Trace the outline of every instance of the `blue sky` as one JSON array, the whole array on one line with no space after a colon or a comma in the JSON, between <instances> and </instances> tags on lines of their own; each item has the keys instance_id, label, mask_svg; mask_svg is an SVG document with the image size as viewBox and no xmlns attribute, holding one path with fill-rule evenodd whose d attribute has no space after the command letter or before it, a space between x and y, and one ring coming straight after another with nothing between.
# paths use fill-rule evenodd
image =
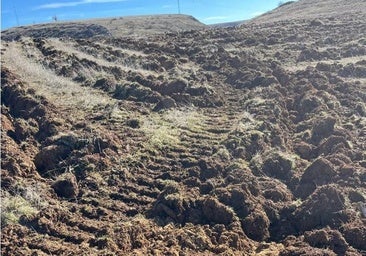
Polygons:
<instances>
[{"instance_id":1,"label":"blue sky","mask_svg":"<svg viewBox=\"0 0 366 256\"><path fill-rule=\"evenodd\" d=\"M24 25L51 22L53 16L57 16L59 21L75 20L82 19L108 17L114 17L134 15L157 14L165 14L178 13L178 0L1 0L1 30L19 25ZM280 0L183 0L179 0L181 13L191 15L206 24L218 23L248 19L277 7Z\"/></svg>"}]
</instances>

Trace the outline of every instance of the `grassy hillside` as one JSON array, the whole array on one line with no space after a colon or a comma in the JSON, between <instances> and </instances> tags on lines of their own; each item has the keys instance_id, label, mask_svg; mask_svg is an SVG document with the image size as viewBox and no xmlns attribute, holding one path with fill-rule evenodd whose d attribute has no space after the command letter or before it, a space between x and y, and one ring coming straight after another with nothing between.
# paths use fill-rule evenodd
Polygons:
<instances>
[{"instance_id":1,"label":"grassy hillside","mask_svg":"<svg viewBox=\"0 0 366 256\"><path fill-rule=\"evenodd\" d=\"M359 19L361 15L361 17L366 15L366 5L365 1L355 0L346 1L342 0L320 0L300 0L285 4L252 20L252 22L259 23L284 21L296 19L295 20L313 19L336 18L346 19L354 18Z\"/></svg>"},{"instance_id":2,"label":"grassy hillside","mask_svg":"<svg viewBox=\"0 0 366 256\"><path fill-rule=\"evenodd\" d=\"M120 17L104 19L96 19L71 22L63 22L51 23L28 26L17 27L6 30L2 32L2 39L8 41L16 39L21 36L25 36L38 38L43 37L53 37L57 38L62 37L78 38L103 37L144 37L160 33L176 32L189 30L204 29L205 25L201 23L193 17L185 15L147 15L145 16L138 16Z\"/></svg>"}]
</instances>

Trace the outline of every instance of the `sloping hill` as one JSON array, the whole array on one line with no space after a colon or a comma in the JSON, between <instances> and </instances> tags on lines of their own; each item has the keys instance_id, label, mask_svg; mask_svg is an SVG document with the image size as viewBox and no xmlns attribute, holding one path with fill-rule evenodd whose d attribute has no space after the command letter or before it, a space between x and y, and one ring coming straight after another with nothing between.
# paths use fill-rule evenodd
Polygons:
<instances>
[{"instance_id":1,"label":"sloping hill","mask_svg":"<svg viewBox=\"0 0 366 256\"><path fill-rule=\"evenodd\" d=\"M214 28L225 28L234 27L244 23L244 21L233 21L235 22L231 22L221 23L213 24L209 25L209 27Z\"/></svg>"},{"instance_id":2,"label":"sloping hill","mask_svg":"<svg viewBox=\"0 0 366 256\"><path fill-rule=\"evenodd\" d=\"M1 44L1 251L2 255L303 255L366 255L366 37L365 16L349 16L353 8L329 18L316 17L265 23L250 23L234 28L187 31L152 35L148 37L44 38L23 37Z\"/></svg>"},{"instance_id":3,"label":"sloping hill","mask_svg":"<svg viewBox=\"0 0 366 256\"><path fill-rule=\"evenodd\" d=\"M17 27L6 30L2 32L2 39L9 41L17 39L21 36L39 38L44 37L48 38L55 37L68 37L76 39L95 37L147 37L147 36L159 33L175 32L191 30L204 29L205 25L201 23L193 17L185 15L147 15L145 16L139 16L121 17L105 19L96 19L73 22L64 22L50 23L37 25Z\"/></svg>"},{"instance_id":4,"label":"sloping hill","mask_svg":"<svg viewBox=\"0 0 366 256\"><path fill-rule=\"evenodd\" d=\"M301 20L308 20L315 19L336 18L347 19L358 18L366 15L366 2L361 0L351 0L347 1L341 0L301 0L283 5L277 8L258 17L251 20L251 22L258 23L272 22L294 20L292 19Z\"/></svg>"}]
</instances>

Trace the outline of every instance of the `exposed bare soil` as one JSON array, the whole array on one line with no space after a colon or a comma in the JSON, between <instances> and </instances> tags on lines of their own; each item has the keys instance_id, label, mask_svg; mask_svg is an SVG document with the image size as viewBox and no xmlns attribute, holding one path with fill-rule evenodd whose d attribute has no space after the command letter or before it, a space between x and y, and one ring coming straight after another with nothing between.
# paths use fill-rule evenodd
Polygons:
<instances>
[{"instance_id":1,"label":"exposed bare soil","mask_svg":"<svg viewBox=\"0 0 366 256\"><path fill-rule=\"evenodd\" d=\"M256 21L234 28L200 30L152 35L144 38L104 37L88 39L19 37L16 41L2 42L1 93L2 100L1 117L1 186L2 210L1 251L3 255L366 255L366 13L351 16L339 14L330 16L265 23ZM365 9L364 1L352 1L357 3Z\"/></svg>"}]
</instances>

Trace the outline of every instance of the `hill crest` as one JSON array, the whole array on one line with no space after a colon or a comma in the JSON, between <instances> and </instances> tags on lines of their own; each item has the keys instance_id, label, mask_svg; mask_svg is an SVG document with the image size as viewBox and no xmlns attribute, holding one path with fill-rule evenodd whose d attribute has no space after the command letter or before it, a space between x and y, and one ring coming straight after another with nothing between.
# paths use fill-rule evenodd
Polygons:
<instances>
[{"instance_id":1,"label":"hill crest","mask_svg":"<svg viewBox=\"0 0 366 256\"><path fill-rule=\"evenodd\" d=\"M168 14L164 15L153 15L131 16L108 18L94 19L75 21L49 23L26 26L15 27L2 31L2 39L8 41L17 40L20 36L39 38L53 38L67 37L77 39L96 37L144 37L155 34L159 34L168 32L177 32L191 30L204 29L206 26L193 17L188 15L172 14Z\"/></svg>"}]
</instances>

